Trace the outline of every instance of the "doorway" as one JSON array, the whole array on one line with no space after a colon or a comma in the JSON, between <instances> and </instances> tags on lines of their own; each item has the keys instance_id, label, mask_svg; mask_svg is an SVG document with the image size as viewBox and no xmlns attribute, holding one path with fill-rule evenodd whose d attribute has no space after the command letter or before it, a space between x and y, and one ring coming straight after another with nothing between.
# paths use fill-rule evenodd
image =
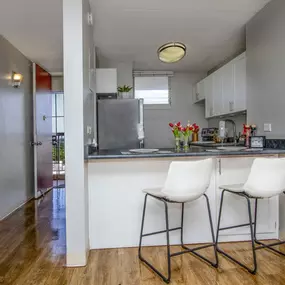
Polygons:
<instances>
[{"instance_id":1,"label":"doorway","mask_svg":"<svg viewBox=\"0 0 285 285\"><path fill-rule=\"evenodd\" d=\"M56 92L52 94L52 144L53 144L52 148L53 170L53 183L54 187L64 187L65 181L65 144L64 121L64 92Z\"/></svg>"}]
</instances>

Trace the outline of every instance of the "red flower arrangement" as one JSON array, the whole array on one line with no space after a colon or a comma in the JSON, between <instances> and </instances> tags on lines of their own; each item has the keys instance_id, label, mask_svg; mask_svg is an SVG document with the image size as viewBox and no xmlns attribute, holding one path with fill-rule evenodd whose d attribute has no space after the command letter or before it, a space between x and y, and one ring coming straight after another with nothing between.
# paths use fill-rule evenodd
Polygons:
<instances>
[{"instance_id":1,"label":"red flower arrangement","mask_svg":"<svg viewBox=\"0 0 285 285\"><path fill-rule=\"evenodd\" d=\"M182 127L182 130L181 130L184 137L189 137L192 133L194 129L194 127L189 123L185 126L187 127Z\"/></svg>"},{"instance_id":2,"label":"red flower arrangement","mask_svg":"<svg viewBox=\"0 0 285 285\"><path fill-rule=\"evenodd\" d=\"M174 136L176 137L180 137L181 134L183 134L183 136L188 136L188 137L193 133L191 132L198 133L200 129L200 128L195 122L192 126L189 121L188 123L184 128L181 123L182 122L177 122L179 123L169 123L169 125L172 130Z\"/></svg>"},{"instance_id":3,"label":"red flower arrangement","mask_svg":"<svg viewBox=\"0 0 285 285\"><path fill-rule=\"evenodd\" d=\"M172 132L175 138L179 138L181 134L182 128L183 128L180 122L174 124L173 123L169 123L170 128L171 126Z\"/></svg>"},{"instance_id":4,"label":"red flower arrangement","mask_svg":"<svg viewBox=\"0 0 285 285\"><path fill-rule=\"evenodd\" d=\"M198 133L200 131L200 127L195 123L191 126L193 126L193 131L194 133Z\"/></svg>"},{"instance_id":5,"label":"red flower arrangement","mask_svg":"<svg viewBox=\"0 0 285 285\"><path fill-rule=\"evenodd\" d=\"M258 127L254 124L251 125L243 124L243 135L248 135L249 131L253 137L254 136L256 132L257 128Z\"/></svg>"}]
</instances>

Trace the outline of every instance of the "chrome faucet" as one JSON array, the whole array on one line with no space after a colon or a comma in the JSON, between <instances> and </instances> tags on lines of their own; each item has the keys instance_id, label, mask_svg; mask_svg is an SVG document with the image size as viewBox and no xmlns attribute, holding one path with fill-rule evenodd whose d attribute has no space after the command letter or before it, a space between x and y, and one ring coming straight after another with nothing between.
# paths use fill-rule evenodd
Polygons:
<instances>
[{"instance_id":1,"label":"chrome faucet","mask_svg":"<svg viewBox=\"0 0 285 285\"><path fill-rule=\"evenodd\" d=\"M226 119L225 122L228 122L232 124L233 128L234 143L235 147L237 143L237 137L236 128L236 124L233 120L229 119Z\"/></svg>"}]
</instances>

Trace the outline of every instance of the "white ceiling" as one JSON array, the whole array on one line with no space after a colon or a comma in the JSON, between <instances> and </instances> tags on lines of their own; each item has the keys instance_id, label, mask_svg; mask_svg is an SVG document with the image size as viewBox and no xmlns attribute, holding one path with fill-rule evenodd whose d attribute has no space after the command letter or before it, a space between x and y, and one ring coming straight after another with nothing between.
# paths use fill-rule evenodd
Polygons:
<instances>
[{"instance_id":1,"label":"white ceiling","mask_svg":"<svg viewBox=\"0 0 285 285\"><path fill-rule=\"evenodd\" d=\"M101 55L112 60L121 61L133 61L135 69L156 70L160 69L173 70L207 71L245 47L245 24L261 9L271 0L173 0L90 0L94 17L94 33L95 43ZM159 46L170 41L178 41L186 44L188 51L187 55L181 62L171 65L160 63L156 53Z\"/></svg>"},{"instance_id":2,"label":"white ceiling","mask_svg":"<svg viewBox=\"0 0 285 285\"><path fill-rule=\"evenodd\" d=\"M244 24L256 13L271 0L178 0L174 1L166 0L90 0L94 17L94 25L95 43L104 57L118 61L133 61L135 69L207 71L244 46ZM0 0L0 33L5 37L25 55L32 60L38 63L51 72L61 72L63 68L62 27L62 0ZM159 46L170 41L180 41L186 44L188 49L187 56L180 62L170 66L159 62L156 51Z\"/></svg>"},{"instance_id":3,"label":"white ceiling","mask_svg":"<svg viewBox=\"0 0 285 285\"><path fill-rule=\"evenodd\" d=\"M49 71L56 72L61 72L63 68L62 19L62 0L0 0L0 33L24 54L28 58L38 63Z\"/></svg>"}]
</instances>

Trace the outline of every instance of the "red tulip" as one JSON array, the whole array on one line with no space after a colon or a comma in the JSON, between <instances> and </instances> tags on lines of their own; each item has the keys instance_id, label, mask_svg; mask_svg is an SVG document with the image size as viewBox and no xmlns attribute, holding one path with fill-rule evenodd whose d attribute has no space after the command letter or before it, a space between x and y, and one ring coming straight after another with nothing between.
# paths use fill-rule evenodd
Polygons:
<instances>
[{"instance_id":1,"label":"red tulip","mask_svg":"<svg viewBox=\"0 0 285 285\"><path fill-rule=\"evenodd\" d=\"M181 122L178 122L177 125L178 127L181 126Z\"/></svg>"},{"instance_id":2,"label":"red tulip","mask_svg":"<svg viewBox=\"0 0 285 285\"><path fill-rule=\"evenodd\" d=\"M192 131L193 131L193 127L190 127L189 130Z\"/></svg>"},{"instance_id":3,"label":"red tulip","mask_svg":"<svg viewBox=\"0 0 285 285\"><path fill-rule=\"evenodd\" d=\"M196 123L195 124L194 122L193 127L196 127Z\"/></svg>"},{"instance_id":4,"label":"red tulip","mask_svg":"<svg viewBox=\"0 0 285 285\"><path fill-rule=\"evenodd\" d=\"M181 130L183 132L187 131L186 130L186 129L182 127Z\"/></svg>"},{"instance_id":5,"label":"red tulip","mask_svg":"<svg viewBox=\"0 0 285 285\"><path fill-rule=\"evenodd\" d=\"M169 125L172 129L174 126L174 124L173 123L169 123Z\"/></svg>"}]
</instances>

